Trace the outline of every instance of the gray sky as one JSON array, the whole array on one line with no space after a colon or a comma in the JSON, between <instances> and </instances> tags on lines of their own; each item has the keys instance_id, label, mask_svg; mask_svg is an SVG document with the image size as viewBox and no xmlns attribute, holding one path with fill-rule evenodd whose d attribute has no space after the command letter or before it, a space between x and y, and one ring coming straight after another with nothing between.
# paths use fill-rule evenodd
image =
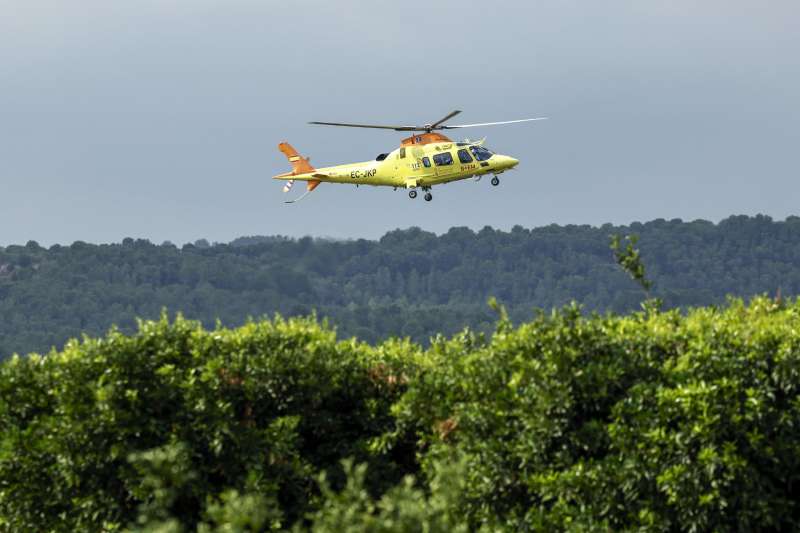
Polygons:
<instances>
[{"instance_id":1,"label":"gray sky","mask_svg":"<svg viewBox=\"0 0 800 533\"><path fill-rule=\"evenodd\" d=\"M440 233L452 226L499 227L643 221L659 217L718 220L732 214L764 213L779 219L799 213L800 5L797 1L684 0L456 2L189 0L108 1L0 0L0 245L36 240L43 244L118 241L127 236L182 243L202 237L223 242L242 235L271 234L374 238L393 228L417 225ZM547 115L550 121L468 130L472 138L487 136L489 147L522 160L517 170L504 176L500 187L468 181L434 188L434 201L409 200L402 190L323 184L300 204L285 206L280 184L269 178L289 168L276 143L287 139L318 166L370 159L397 146L402 133L309 126L307 120L425 123L457 108L465 111L455 123L483 122Z\"/></svg>"}]
</instances>

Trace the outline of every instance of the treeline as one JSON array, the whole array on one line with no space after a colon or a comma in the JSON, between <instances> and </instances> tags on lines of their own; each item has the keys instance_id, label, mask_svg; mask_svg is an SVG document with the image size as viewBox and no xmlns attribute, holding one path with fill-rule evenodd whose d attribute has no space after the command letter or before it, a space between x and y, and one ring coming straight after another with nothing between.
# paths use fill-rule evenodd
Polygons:
<instances>
[{"instance_id":1,"label":"treeline","mask_svg":"<svg viewBox=\"0 0 800 533\"><path fill-rule=\"evenodd\" d=\"M586 316L575 306L540 315L515 329L502 314L491 339L470 333L436 341L427 349L396 339L373 346L352 340L338 342L332 332L307 319L263 321L235 329L205 330L197 323L181 319L144 322L132 337L114 331L103 338L70 343L63 351L45 356L15 357L0 364L0 529L11 531L264 531L286 529L323 532L612 531L797 531L800 524L800 303L759 297L748 304L735 299L723 307L661 312L652 304L631 315Z\"/></svg>"},{"instance_id":2,"label":"treeline","mask_svg":"<svg viewBox=\"0 0 800 533\"><path fill-rule=\"evenodd\" d=\"M608 246L610 234L638 234L642 257L655 284L654 293L668 307L719 304L730 294L746 297L765 293L800 294L800 217L777 221L765 216L734 216L715 224L705 221L658 220L626 226L548 226L529 230L518 226L507 232L486 228L476 232L462 226L439 236L416 228L389 232L378 240L337 241L307 238L245 237L226 244L195 243L177 247L167 242L159 246L144 240L126 239L120 244L95 245L82 242L45 249L34 242L0 249L0 358L15 352L44 351L82 333L103 334L113 323L129 333L135 329L135 317L156 318L164 307L213 327L218 318L224 325L240 325L249 317L306 315L315 311L319 317L329 317L341 336L357 336L372 343L390 336L407 336L422 343L437 333L452 334L467 326L479 331L489 331L494 318L485 301L493 295L506 306L513 321L530 319L535 308L551 309L576 299L588 310L624 312L639 308L640 289L616 266Z\"/></svg>"}]
</instances>

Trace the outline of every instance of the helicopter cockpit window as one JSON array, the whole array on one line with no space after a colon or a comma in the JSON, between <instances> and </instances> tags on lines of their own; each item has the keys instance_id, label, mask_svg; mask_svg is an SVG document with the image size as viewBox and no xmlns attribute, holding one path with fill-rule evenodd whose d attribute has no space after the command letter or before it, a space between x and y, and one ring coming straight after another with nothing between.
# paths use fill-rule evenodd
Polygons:
<instances>
[{"instance_id":1,"label":"helicopter cockpit window","mask_svg":"<svg viewBox=\"0 0 800 533\"><path fill-rule=\"evenodd\" d=\"M474 162L472 158L469 154L466 149L462 149L458 150L458 157L461 163L466 164Z\"/></svg>"},{"instance_id":2,"label":"helicopter cockpit window","mask_svg":"<svg viewBox=\"0 0 800 533\"><path fill-rule=\"evenodd\" d=\"M485 161L491 158L493 154L490 150L480 146L471 146L470 149L472 153L477 161Z\"/></svg>"},{"instance_id":3,"label":"helicopter cockpit window","mask_svg":"<svg viewBox=\"0 0 800 533\"><path fill-rule=\"evenodd\" d=\"M381 153L383 154L379 154L376 158L376 161L381 161L385 160L388 156L390 154L386 153Z\"/></svg>"},{"instance_id":4,"label":"helicopter cockpit window","mask_svg":"<svg viewBox=\"0 0 800 533\"><path fill-rule=\"evenodd\" d=\"M431 167L431 163L429 158L426 156L422 158L422 164L427 168Z\"/></svg>"},{"instance_id":5,"label":"helicopter cockpit window","mask_svg":"<svg viewBox=\"0 0 800 533\"><path fill-rule=\"evenodd\" d=\"M399 155L400 158L405 158L406 154L406 150L405 147L401 147L403 148L400 148Z\"/></svg>"},{"instance_id":6,"label":"helicopter cockpit window","mask_svg":"<svg viewBox=\"0 0 800 533\"><path fill-rule=\"evenodd\" d=\"M448 152L442 152L444 153L434 154L433 157L434 163L438 166L453 165L453 159L452 155Z\"/></svg>"}]
</instances>

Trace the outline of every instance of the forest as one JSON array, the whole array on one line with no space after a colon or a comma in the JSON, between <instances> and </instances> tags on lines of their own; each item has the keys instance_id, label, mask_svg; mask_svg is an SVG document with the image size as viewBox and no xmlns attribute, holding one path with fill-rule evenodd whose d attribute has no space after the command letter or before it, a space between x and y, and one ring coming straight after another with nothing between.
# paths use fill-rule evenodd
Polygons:
<instances>
[{"instance_id":1,"label":"forest","mask_svg":"<svg viewBox=\"0 0 800 533\"><path fill-rule=\"evenodd\" d=\"M83 334L102 335L114 324L123 332L134 332L137 317L156 319L165 308L171 315L178 313L212 328L217 322L234 327L262 317L310 315L328 319L341 338L353 336L372 343L394 336L426 344L438 334L449 336L467 327L478 332L491 332L495 316L486 301L493 296L504 305L515 324L532 318L537 309L548 310L578 300L584 312L626 312L640 308L641 291L615 264L609 245L610 235L638 234L641 256L654 283L653 296L661 298L666 309L722 304L731 295L747 298L761 294L791 296L800 293L800 217L777 221L761 216L733 216L716 223L705 221L658 220L621 226L550 226L528 229L518 226L508 231L455 227L440 236L417 228L391 231L377 240L341 240L253 236L215 244L202 240L180 246L130 238L114 244L75 243L44 248L35 242L0 247L0 359L15 353L45 352Z\"/></svg>"}]
</instances>

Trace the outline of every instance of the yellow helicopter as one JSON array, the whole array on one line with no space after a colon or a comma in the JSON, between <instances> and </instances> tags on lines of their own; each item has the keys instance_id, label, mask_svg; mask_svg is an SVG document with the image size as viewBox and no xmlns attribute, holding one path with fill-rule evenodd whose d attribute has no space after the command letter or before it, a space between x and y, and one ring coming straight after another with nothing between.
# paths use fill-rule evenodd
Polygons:
<instances>
[{"instance_id":1,"label":"yellow helicopter","mask_svg":"<svg viewBox=\"0 0 800 533\"><path fill-rule=\"evenodd\" d=\"M277 146L287 156L293 171L273 177L287 182L283 188L283 193L289 193L295 181L307 181L307 191L298 198L285 203L297 202L314 190L321 183L341 183L361 185L400 187L408 189L409 198L416 198L418 188L425 192L425 201L432 201L431 186L474 177L479 180L485 174L493 174L491 181L493 186L499 185L498 175L515 167L520 162L512 157L494 153L483 145L485 140L456 142L436 131L544 120L544 117L485 123L454 125L443 124L462 112L455 110L436 122L422 126L394 126L325 122L310 122L310 124L415 132L412 136L402 140L400 147L391 152L379 154L375 160L320 168L315 168L286 141Z\"/></svg>"}]
</instances>

